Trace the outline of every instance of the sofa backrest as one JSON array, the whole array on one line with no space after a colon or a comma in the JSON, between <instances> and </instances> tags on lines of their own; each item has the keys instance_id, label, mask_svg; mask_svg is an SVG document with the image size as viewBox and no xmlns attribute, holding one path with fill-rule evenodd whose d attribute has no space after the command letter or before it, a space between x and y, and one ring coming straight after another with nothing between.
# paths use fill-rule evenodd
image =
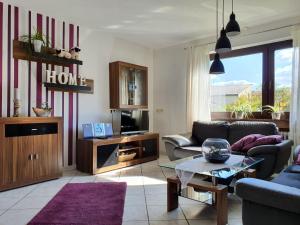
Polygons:
<instances>
[{"instance_id":1,"label":"sofa backrest","mask_svg":"<svg viewBox=\"0 0 300 225\"><path fill-rule=\"evenodd\" d=\"M196 121L193 123L192 134L193 138L195 138L199 145L203 145L201 144L208 138L217 138L228 139L229 127L229 123L225 121L216 121L206 122L200 121Z\"/></svg>"},{"instance_id":2,"label":"sofa backrest","mask_svg":"<svg viewBox=\"0 0 300 225\"><path fill-rule=\"evenodd\" d=\"M278 129L275 123L269 122L247 121L240 121L234 122L230 124L229 122L225 121L212 121L210 122L196 121L193 123L192 136L198 143L200 146L208 138L220 138L228 140L229 143L232 144L244 137L250 134L254 134L273 135L278 134Z\"/></svg>"},{"instance_id":3,"label":"sofa backrest","mask_svg":"<svg viewBox=\"0 0 300 225\"><path fill-rule=\"evenodd\" d=\"M246 121L245 121L238 121L230 124L228 138L229 143L232 144L244 137L250 134L251 134L273 135L278 134L278 129L275 123L269 122Z\"/></svg>"}]
</instances>

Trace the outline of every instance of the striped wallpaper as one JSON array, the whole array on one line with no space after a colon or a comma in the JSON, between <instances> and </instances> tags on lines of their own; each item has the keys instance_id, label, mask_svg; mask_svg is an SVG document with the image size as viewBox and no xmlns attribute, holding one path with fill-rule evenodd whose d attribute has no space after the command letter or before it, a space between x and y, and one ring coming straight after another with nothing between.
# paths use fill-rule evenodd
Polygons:
<instances>
[{"instance_id":1,"label":"striped wallpaper","mask_svg":"<svg viewBox=\"0 0 300 225\"><path fill-rule=\"evenodd\" d=\"M71 48L75 45L79 46L79 26L62 22L48 16L29 11L21 10L17 7L0 2L0 96L0 117L9 117L13 115L13 102L14 88L19 88L21 95L21 112L22 116L34 116L32 107L38 106L47 101L53 109L52 116L62 116L64 119L64 137L63 141L64 151L63 160L64 166L69 166L75 164L75 142L78 135L78 104L79 98L78 94L48 91L42 84L45 79L46 73L46 69L56 70L57 72L64 71L79 74L79 66L62 67L27 61L14 59L13 56L13 40L18 39L25 34L32 34L36 29L49 37L51 47L63 48L67 49Z\"/></svg>"}]
</instances>

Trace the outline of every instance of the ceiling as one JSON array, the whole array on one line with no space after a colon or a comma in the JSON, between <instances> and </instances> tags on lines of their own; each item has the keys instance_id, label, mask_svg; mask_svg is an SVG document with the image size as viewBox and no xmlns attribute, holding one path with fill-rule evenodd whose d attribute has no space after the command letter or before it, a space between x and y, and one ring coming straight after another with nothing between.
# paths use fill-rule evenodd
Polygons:
<instances>
[{"instance_id":1,"label":"ceiling","mask_svg":"<svg viewBox=\"0 0 300 225\"><path fill-rule=\"evenodd\" d=\"M216 0L25 0L7 0L12 4L39 12L87 27L107 32L113 33L115 36L153 48L160 48L200 38L209 37L215 35L215 10ZM263 23L272 23L278 21L285 20L292 17L300 16L300 0L234 0L234 10L238 20L242 29L254 27ZM225 0L225 24L228 19L231 9L231 0ZM219 0L219 6L223 1Z\"/></svg>"}]
</instances>

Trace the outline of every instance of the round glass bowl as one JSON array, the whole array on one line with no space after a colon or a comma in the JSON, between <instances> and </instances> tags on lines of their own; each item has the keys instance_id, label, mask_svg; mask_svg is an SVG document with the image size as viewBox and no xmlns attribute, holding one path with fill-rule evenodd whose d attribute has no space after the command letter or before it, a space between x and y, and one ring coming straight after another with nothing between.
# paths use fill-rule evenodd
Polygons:
<instances>
[{"instance_id":1,"label":"round glass bowl","mask_svg":"<svg viewBox=\"0 0 300 225\"><path fill-rule=\"evenodd\" d=\"M213 163L223 163L227 161L230 157L231 153L231 149L230 145L227 140L219 138L209 138L205 140L202 145L202 151L205 158L208 162Z\"/></svg>"}]
</instances>

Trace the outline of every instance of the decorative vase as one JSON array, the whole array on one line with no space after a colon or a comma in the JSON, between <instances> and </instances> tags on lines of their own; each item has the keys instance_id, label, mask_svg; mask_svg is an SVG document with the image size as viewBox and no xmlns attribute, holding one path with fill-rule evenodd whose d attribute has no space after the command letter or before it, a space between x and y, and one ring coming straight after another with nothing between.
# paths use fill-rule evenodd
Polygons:
<instances>
[{"instance_id":1,"label":"decorative vase","mask_svg":"<svg viewBox=\"0 0 300 225\"><path fill-rule=\"evenodd\" d=\"M52 110L52 108L46 108L48 109L40 108L36 108L34 107L32 108L37 117L48 117L50 114Z\"/></svg>"},{"instance_id":2,"label":"decorative vase","mask_svg":"<svg viewBox=\"0 0 300 225\"><path fill-rule=\"evenodd\" d=\"M209 138L205 140L202 145L202 151L205 158L208 162L213 163L223 163L227 161L230 157L231 153L231 149L230 145L227 140L219 138Z\"/></svg>"},{"instance_id":3,"label":"decorative vase","mask_svg":"<svg viewBox=\"0 0 300 225\"><path fill-rule=\"evenodd\" d=\"M279 112L272 112L271 116L273 120L280 120L281 118L281 113Z\"/></svg>"},{"instance_id":4,"label":"decorative vase","mask_svg":"<svg viewBox=\"0 0 300 225\"><path fill-rule=\"evenodd\" d=\"M34 51L37 52L41 52L43 42L40 40L33 40Z\"/></svg>"},{"instance_id":5,"label":"decorative vase","mask_svg":"<svg viewBox=\"0 0 300 225\"><path fill-rule=\"evenodd\" d=\"M244 115L244 113L242 112L235 112L235 118L238 119L243 119Z\"/></svg>"}]
</instances>

